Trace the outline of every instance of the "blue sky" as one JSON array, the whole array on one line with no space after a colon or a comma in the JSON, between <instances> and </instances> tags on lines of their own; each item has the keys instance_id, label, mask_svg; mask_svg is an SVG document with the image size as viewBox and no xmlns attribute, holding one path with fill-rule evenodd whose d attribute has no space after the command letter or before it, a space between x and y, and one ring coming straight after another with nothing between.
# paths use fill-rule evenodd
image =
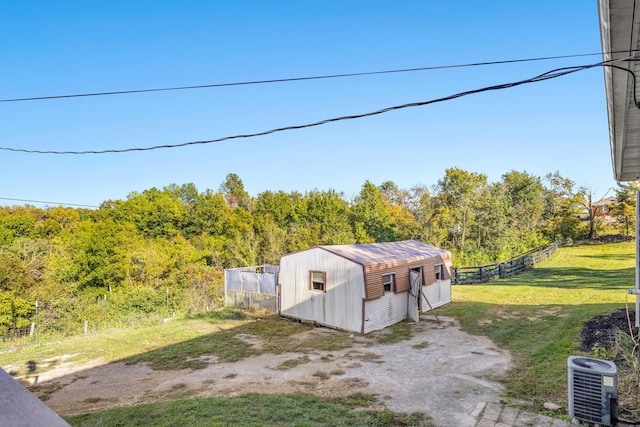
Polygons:
<instances>
[{"instance_id":1,"label":"blue sky","mask_svg":"<svg viewBox=\"0 0 640 427\"><path fill-rule=\"evenodd\" d=\"M54 1L0 1L0 99L194 85L385 70L600 52L597 2L580 0L523 2L509 1L329 1ZM100 155L41 155L0 151L0 197L93 205L109 199L125 199L130 192L192 182L201 190L217 189L228 173L237 173L252 196L266 190L302 191L331 188L350 196L357 194L366 179L378 184L390 179L403 189L419 184L431 186L444 176L445 168L455 167L486 174L491 182L512 169L541 176L555 171L603 195L613 185L602 69L595 68L550 81L474 95L439 104L391 112L387 114L255 138L168 150ZM44 150L95 150L173 144L256 132L436 98L473 89L525 79L555 68L599 62L600 56L570 59L274 84L112 96L0 103L0 146Z\"/></svg>"}]
</instances>

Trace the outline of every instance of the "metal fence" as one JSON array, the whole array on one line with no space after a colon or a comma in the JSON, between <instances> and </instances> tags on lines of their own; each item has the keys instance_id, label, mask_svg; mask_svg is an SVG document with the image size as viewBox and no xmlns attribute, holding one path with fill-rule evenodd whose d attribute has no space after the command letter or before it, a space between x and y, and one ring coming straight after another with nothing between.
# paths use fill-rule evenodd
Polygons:
<instances>
[{"instance_id":1,"label":"metal fence","mask_svg":"<svg viewBox=\"0 0 640 427\"><path fill-rule=\"evenodd\" d=\"M225 305L252 308L258 308L267 309L276 312L278 307L277 301L278 291L278 278L279 266L271 265L267 265L244 267L225 270Z\"/></svg>"},{"instance_id":2,"label":"metal fence","mask_svg":"<svg viewBox=\"0 0 640 427\"><path fill-rule=\"evenodd\" d=\"M480 266L476 266L453 268L452 284L469 284L486 282L492 280L509 277L532 268L536 265L548 259L558 248L558 241L547 247L537 249L514 259L505 262Z\"/></svg>"}]
</instances>

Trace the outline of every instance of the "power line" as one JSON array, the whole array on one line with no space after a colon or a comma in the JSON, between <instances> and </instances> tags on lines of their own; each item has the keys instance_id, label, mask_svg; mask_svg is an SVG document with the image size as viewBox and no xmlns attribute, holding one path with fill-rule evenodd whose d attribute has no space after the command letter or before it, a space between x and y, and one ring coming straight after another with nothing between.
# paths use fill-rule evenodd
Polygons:
<instances>
[{"instance_id":1,"label":"power line","mask_svg":"<svg viewBox=\"0 0 640 427\"><path fill-rule=\"evenodd\" d=\"M207 140L193 141L175 144L160 145L148 147L140 147L117 149L74 151L36 150L6 147L0 147L1 151L19 152L33 154L78 155L132 152L184 147L194 145L203 145L237 139L251 138L286 131L314 127L340 121L350 120L373 116L397 110L422 106L443 102L470 95L490 91L499 90L556 78L587 69L603 66L613 66L612 63L626 61L631 58L623 58L586 65L560 68L554 69L531 78L514 82L480 88L426 101L410 103L389 107L367 113L337 117L301 125L288 126L250 134L242 134Z\"/></svg>"},{"instance_id":2,"label":"power line","mask_svg":"<svg viewBox=\"0 0 640 427\"><path fill-rule=\"evenodd\" d=\"M374 75L412 72L459 68L529 62L572 58L598 55L602 55L602 51L597 53L591 53L567 55L505 60L485 62L458 64L415 68L375 71L300 77L261 80L188 86L157 88L113 91L61 95L0 99L0 103L47 100L86 97L143 93L167 91L174 91L234 86L268 84L301 81L341 78Z\"/></svg>"},{"instance_id":3,"label":"power line","mask_svg":"<svg viewBox=\"0 0 640 427\"><path fill-rule=\"evenodd\" d=\"M24 199L10 198L0 197L0 200L16 201L20 202L35 203L55 205L64 206L74 206L79 207L96 208L100 208L98 207L100 206L69 203L54 202L46 201L30 200Z\"/></svg>"}]
</instances>

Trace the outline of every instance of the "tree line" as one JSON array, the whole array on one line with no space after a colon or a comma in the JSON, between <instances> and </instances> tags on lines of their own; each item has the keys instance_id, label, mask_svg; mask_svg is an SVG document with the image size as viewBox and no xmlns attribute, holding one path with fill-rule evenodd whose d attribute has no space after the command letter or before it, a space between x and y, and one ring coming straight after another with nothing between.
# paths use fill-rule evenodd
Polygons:
<instances>
[{"instance_id":1,"label":"tree line","mask_svg":"<svg viewBox=\"0 0 640 427\"><path fill-rule=\"evenodd\" d=\"M377 185L367 180L353 198L332 190L315 190L304 192L265 191L255 196L249 196L239 175L229 173L217 190L199 191L194 184L170 185L161 189L153 188L129 194L125 200L107 200L97 209L59 207L10 206L0 207L0 325L16 325L17 320L33 309L33 300L44 302L44 322L60 321L77 322L91 304L106 294L124 311L145 312L171 298L172 308L186 313L206 310L223 304L223 268L278 263L281 255L318 245L365 243L413 239L452 251L455 266L476 265L502 261L559 239L594 238L606 225L625 235L634 232L635 198L632 191L619 189L613 206L594 205L595 193L554 172L542 178L525 172L513 171L504 174L499 182L489 182L486 175L451 167L433 186L418 185L404 190L390 180Z\"/></svg>"}]
</instances>

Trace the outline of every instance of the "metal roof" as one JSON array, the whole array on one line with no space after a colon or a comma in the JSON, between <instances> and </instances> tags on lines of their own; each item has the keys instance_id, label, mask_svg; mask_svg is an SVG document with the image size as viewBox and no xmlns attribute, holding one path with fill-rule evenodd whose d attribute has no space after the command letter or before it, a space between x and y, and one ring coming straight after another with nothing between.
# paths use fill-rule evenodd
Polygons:
<instances>
[{"instance_id":1,"label":"metal roof","mask_svg":"<svg viewBox=\"0 0 640 427\"><path fill-rule=\"evenodd\" d=\"M320 248L355 262L364 266L397 262L404 261L414 261L431 258L438 257L450 258L450 253L446 250L437 248L414 240L408 240L404 241L367 244L320 246Z\"/></svg>"},{"instance_id":2,"label":"metal roof","mask_svg":"<svg viewBox=\"0 0 640 427\"><path fill-rule=\"evenodd\" d=\"M640 110L636 106L635 100L637 91L633 75L626 71L604 66L604 73L612 162L614 177L617 181L640 181ZM624 59L636 55L640 58L640 53L636 54L640 37L640 4L636 10L636 2L628 0L598 0L600 27L603 56L604 61ZM614 64L632 72L640 79L640 61L632 60L625 60Z\"/></svg>"}]
</instances>

